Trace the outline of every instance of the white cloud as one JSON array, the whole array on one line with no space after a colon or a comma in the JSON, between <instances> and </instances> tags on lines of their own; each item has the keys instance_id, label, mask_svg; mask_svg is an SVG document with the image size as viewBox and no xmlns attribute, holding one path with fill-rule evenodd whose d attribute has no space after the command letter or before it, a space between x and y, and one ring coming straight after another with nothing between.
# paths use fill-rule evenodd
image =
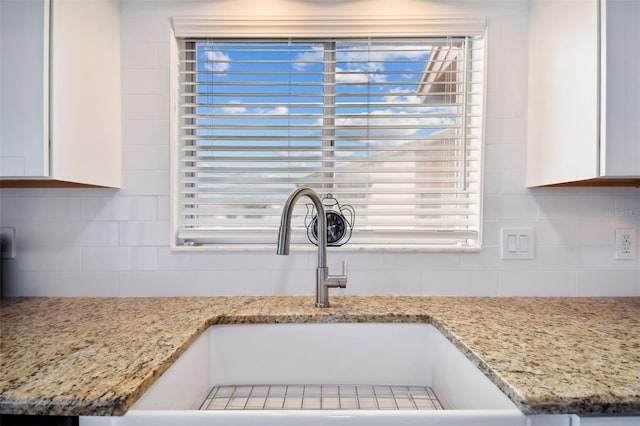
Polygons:
<instances>
[{"instance_id":1,"label":"white cloud","mask_svg":"<svg viewBox=\"0 0 640 426\"><path fill-rule=\"evenodd\" d=\"M399 51L396 46L387 46L387 48L380 46L372 46L372 51L364 51L362 47L355 47L352 49L345 49L338 52L336 58L338 62L349 61L349 62L356 61L362 62L373 61L377 63L382 61L403 60L426 60L428 55L429 46L403 46Z\"/></svg>"},{"instance_id":2,"label":"white cloud","mask_svg":"<svg viewBox=\"0 0 640 426\"><path fill-rule=\"evenodd\" d=\"M389 103L400 104L402 103L407 104L421 104L422 100L420 96L414 95L392 95L384 97L385 102Z\"/></svg>"},{"instance_id":3,"label":"white cloud","mask_svg":"<svg viewBox=\"0 0 640 426\"><path fill-rule=\"evenodd\" d=\"M366 66L367 64L350 64L349 68L344 69L337 67L336 82L339 83L378 83L386 81L386 76L379 74L368 74L368 72L376 72L378 71L373 64L369 64L371 66ZM345 72L345 74L339 74Z\"/></svg>"},{"instance_id":4,"label":"white cloud","mask_svg":"<svg viewBox=\"0 0 640 426\"><path fill-rule=\"evenodd\" d=\"M216 71L214 72L226 71L230 68L230 62L225 62L230 60L229 56L219 51L213 50L207 50L205 51L201 51L199 55L199 60L210 61L214 61L204 63L204 66L207 71Z\"/></svg>"},{"instance_id":5,"label":"white cloud","mask_svg":"<svg viewBox=\"0 0 640 426\"><path fill-rule=\"evenodd\" d=\"M221 107L219 111L226 114L256 114L268 116L271 115L284 115L288 114L288 108L285 106L276 106L272 108L255 108L251 109L246 107L242 105L240 101L230 101L229 106Z\"/></svg>"},{"instance_id":6,"label":"white cloud","mask_svg":"<svg viewBox=\"0 0 640 426\"><path fill-rule=\"evenodd\" d=\"M301 53L297 55L294 61L298 61L299 62L294 62L293 66L296 71L303 71L313 64L307 62L322 62L324 55L323 48L320 46L312 46L311 51Z\"/></svg>"},{"instance_id":7,"label":"white cloud","mask_svg":"<svg viewBox=\"0 0 640 426\"><path fill-rule=\"evenodd\" d=\"M247 108L239 104L241 103L237 101L232 101L228 103L234 106L223 107L222 106L221 111L227 114L236 114L245 113L247 112Z\"/></svg>"},{"instance_id":8,"label":"white cloud","mask_svg":"<svg viewBox=\"0 0 640 426\"><path fill-rule=\"evenodd\" d=\"M288 114L288 108L285 106L277 106L273 108L260 108L255 111L257 114L266 115L283 115Z\"/></svg>"},{"instance_id":9,"label":"white cloud","mask_svg":"<svg viewBox=\"0 0 640 426\"><path fill-rule=\"evenodd\" d=\"M341 49L336 52L336 62L349 64L346 71L377 72L384 72L384 61L403 60L426 61L429 50L429 46L403 46L401 51L394 46L373 46L371 51L365 50L365 46L355 46L353 47ZM294 68L299 71L307 68L312 64L303 62L304 61L322 62L324 54L322 46L314 46L311 51L298 54L295 60L300 61L294 63ZM353 82L384 81L385 76L376 75L370 76L366 74L356 74L352 75L338 76L342 81Z\"/></svg>"}]
</instances>

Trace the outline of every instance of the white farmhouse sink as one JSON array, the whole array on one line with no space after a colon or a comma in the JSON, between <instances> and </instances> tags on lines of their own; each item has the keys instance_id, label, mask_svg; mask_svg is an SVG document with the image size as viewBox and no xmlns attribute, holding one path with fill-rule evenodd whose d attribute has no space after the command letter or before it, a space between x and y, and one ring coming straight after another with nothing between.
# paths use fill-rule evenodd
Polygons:
<instances>
[{"instance_id":1,"label":"white farmhouse sink","mask_svg":"<svg viewBox=\"0 0 640 426\"><path fill-rule=\"evenodd\" d=\"M143 396L126 415L119 417L80 417L80 426L235 425L442 425L525 426L528 420L501 391L492 383L443 336L432 326L423 324L332 323L328 324L266 324L214 326L207 330ZM436 411L402 410L263 410L197 411L213 385L238 385L396 385L429 386L434 390L445 410Z\"/></svg>"}]
</instances>

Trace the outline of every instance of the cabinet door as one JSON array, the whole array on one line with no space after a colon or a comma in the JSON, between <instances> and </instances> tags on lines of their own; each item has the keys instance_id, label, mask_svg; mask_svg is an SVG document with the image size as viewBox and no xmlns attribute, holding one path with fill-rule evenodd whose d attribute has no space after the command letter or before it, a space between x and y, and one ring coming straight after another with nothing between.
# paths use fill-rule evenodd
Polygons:
<instances>
[{"instance_id":1,"label":"cabinet door","mask_svg":"<svg viewBox=\"0 0 640 426\"><path fill-rule=\"evenodd\" d=\"M606 0L601 3L602 53L602 72L601 149L600 174L607 177L628 176L640 176L640 78L640 26L640 2L636 1Z\"/></svg>"},{"instance_id":2,"label":"cabinet door","mask_svg":"<svg viewBox=\"0 0 640 426\"><path fill-rule=\"evenodd\" d=\"M50 128L52 145L51 175L56 180L111 187L119 187L121 178L121 124L120 35L120 12L118 0L69 0L61 1L53 0L51 8L51 124Z\"/></svg>"},{"instance_id":3,"label":"cabinet door","mask_svg":"<svg viewBox=\"0 0 640 426\"><path fill-rule=\"evenodd\" d=\"M559 414L557 415L531 415L527 417L528 426L572 426L577 419L574 415Z\"/></svg>"},{"instance_id":4,"label":"cabinet door","mask_svg":"<svg viewBox=\"0 0 640 426\"><path fill-rule=\"evenodd\" d=\"M0 5L0 176L6 177L38 176L43 177L49 175L48 95L49 61L48 39L49 29L49 0L22 1L18 0L1 0Z\"/></svg>"},{"instance_id":5,"label":"cabinet door","mask_svg":"<svg viewBox=\"0 0 640 426\"><path fill-rule=\"evenodd\" d=\"M578 426L637 426L640 422L640 416L632 416L628 417L621 415L619 416L609 416L607 417L603 416L579 417Z\"/></svg>"},{"instance_id":6,"label":"cabinet door","mask_svg":"<svg viewBox=\"0 0 640 426\"><path fill-rule=\"evenodd\" d=\"M570 1L553 1L533 0L530 4L529 31L529 66L527 166L528 170L527 186L539 186L592 179L598 177L598 15L598 0Z\"/></svg>"}]
</instances>

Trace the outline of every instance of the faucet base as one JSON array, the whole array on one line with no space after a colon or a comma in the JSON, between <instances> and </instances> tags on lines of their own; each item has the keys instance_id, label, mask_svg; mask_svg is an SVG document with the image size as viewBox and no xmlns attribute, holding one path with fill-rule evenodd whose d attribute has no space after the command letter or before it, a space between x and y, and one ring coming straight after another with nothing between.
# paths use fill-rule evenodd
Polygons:
<instances>
[{"instance_id":1,"label":"faucet base","mask_svg":"<svg viewBox=\"0 0 640 426\"><path fill-rule=\"evenodd\" d=\"M317 268L316 279L316 307L321 308L326 308L330 306L329 301L329 288L346 288L347 277L346 272L346 261L343 261L343 270L341 275L330 275L327 267L321 267Z\"/></svg>"}]
</instances>

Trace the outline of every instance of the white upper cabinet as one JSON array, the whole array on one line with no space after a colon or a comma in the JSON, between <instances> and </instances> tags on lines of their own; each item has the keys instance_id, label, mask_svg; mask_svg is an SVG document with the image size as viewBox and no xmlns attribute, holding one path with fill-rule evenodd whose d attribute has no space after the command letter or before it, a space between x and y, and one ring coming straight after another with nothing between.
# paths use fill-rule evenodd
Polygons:
<instances>
[{"instance_id":1,"label":"white upper cabinet","mask_svg":"<svg viewBox=\"0 0 640 426\"><path fill-rule=\"evenodd\" d=\"M529 54L528 166L527 186L562 185L640 185L640 82L637 77L640 73L640 49L640 2L619 0L600 0L548 1L532 0L530 7Z\"/></svg>"},{"instance_id":2,"label":"white upper cabinet","mask_svg":"<svg viewBox=\"0 0 640 426\"><path fill-rule=\"evenodd\" d=\"M602 104L601 121L607 125L601 127L601 143L602 147L601 172L603 176L640 176L640 1L609 0L603 3L601 18L601 25L604 36L601 45L604 66L601 71L603 84L601 90Z\"/></svg>"},{"instance_id":3,"label":"white upper cabinet","mask_svg":"<svg viewBox=\"0 0 640 426\"><path fill-rule=\"evenodd\" d=\"M49 4L42 1L1 1L0 2L0 176L28 176L47 177L49 172L48 149L48 118L49 48L48 44L49 22Z\"/></svg>"},{"instance_id":4,"label":"white upper cabinet","mask_svg":"<svg viewBox=\"0 0 640 426\"><path fill-rule=\"evenodd\" d=\"M97 0L88 2L80 0L1 0L0 5L0 44L1 50L0 75L1 84L0 127L0 187L47 186L92 186L119 187L121 183L121 100L120 77L120 28L119 5L118 0Z\"/></svg>"}]
</instances>

